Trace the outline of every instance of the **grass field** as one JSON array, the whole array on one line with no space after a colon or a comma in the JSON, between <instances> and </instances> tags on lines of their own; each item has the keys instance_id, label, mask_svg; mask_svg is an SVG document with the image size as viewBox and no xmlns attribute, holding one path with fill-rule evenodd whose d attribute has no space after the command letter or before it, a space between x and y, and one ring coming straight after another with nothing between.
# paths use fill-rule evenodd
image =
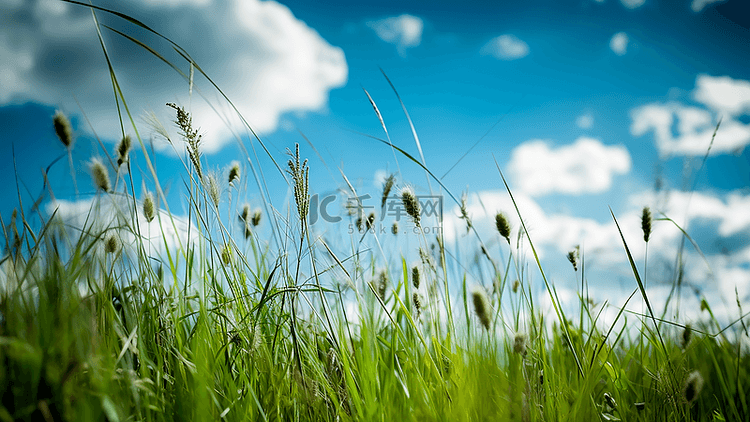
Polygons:
<instances>
[{"instance_id":1,"label":"grass field","mask_svg":"<svg viewBox=\"0 0 750 422\"><path fill-rule=\"evenodd\" d=\"M633 267L633 298L648 304L639 316L618 312L614 324L601 324L604 310L623 310L628 298L610 298L607 303L593 305L583 284L575 312L563 308L536 255L521 259L520 244L534 245L524 227L509 227L505 216L497 215L495 233L477 233L468 214L463 217L493 281L489 287L473 286L466 274L478 264L470 259L458 264L467 272L458 276L446 267L454 253L438 233L415 235L413 251L383 250L379 233L368 232L368 215L359 215L362 231L351 234L349 247L329 244L309 226L310 189L307 173L316 171L293 146L283 167L293 196L289 209L249 209L235 200L244 175L238 167L226 176L213 173L201 152L198 117L179 105L172 105L181 139L169 139L178 151L186 151L184 181L190 210L186 219L171 214L147 148L139 135L124 138L107 160L93 162L89 169L98 190L76 228L57 216L46 192L36 204L26 204L2 219L5 249L0 267L0 421L158 420L491 420L536 421L651 420L750 421L750 359L740 346L748 333L743 319L721 324L706 301L701 304L707 322L692 326L666 320L658 308L652 310L642 278L623 238L623 250ZM420 207L409 188L395 192L387 182L382 197L397 197L410 217L399 223L410 228L422 225ZM154 184L138 195L131 176L131 149L140 149L141 166L151 169ZM67 117L58 114L51 123L68 153L75 147ZM539 272L545 297L536 297L524 268ZM570 253L572 275L584 281L585 264L574 250ZM502 254L494 257L482 241L500 241ZM642 241L647 242L652 217L644 210ZM136 129L134 120L123 106L123 122ZM405 253L420 255L419 263L408 263ZM542 312L542 299L552 302L552 312ZM346 190L356 198L355 189L342 178ZM397 149L417 167L420 162ZM664 281L679 288L677 279Z\"/></svg>"}]
</instances>

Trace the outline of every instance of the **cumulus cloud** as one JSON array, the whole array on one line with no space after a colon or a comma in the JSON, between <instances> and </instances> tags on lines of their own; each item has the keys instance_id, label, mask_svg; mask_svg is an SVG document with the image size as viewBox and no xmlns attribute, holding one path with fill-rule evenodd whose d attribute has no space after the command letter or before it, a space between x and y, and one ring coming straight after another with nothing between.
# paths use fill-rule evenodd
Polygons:
<instances>
[{"instance_id":1,"label":"cumulus cloud","mask_svg":"<svg viewBox=\"0 0 750 422\"><path fill-rule=\"evenodd\" d=\"M629 38L625 32L619 32L614 34L610 41L610 48L616 55L622 56L627 53L627 49L629 42Z\"/></svg>"},{"instance_id":2,"label":"cumulus cloud","mask_svg":"<svg viewBox=\"0 0 750 422\"><path fill-rule=\"evenodd\" d=\"M418 17L406 14L395 17L389 17L384 19L368 22L367 25L374 30L377 36L382 40L388 43L396 45L400 54L404 55L406 48L415 47L420 44L423 30L423 21Z\"/></svg>"},{"instance_id":3,"label":"cumulus cloud","mask_svg":"<svg viewBox=\"0 0 750 422\"><path fill-rule=\"evenodd\" d=\"M623 255L622 245L617 230L611 222L602 223L590 218L561 214L549 214L529 195L516 190L514 197L529 233L540 257L548 257L552 254L561 257L577 245L585 245L586 250L596 255L598 261L610 263L624 263L626 259ZM521 223L515 212L515 206L506 192L498 191L485 191L469 195L467 210L472 219L472 223L480 233L497 233L493 226L495 213L499 211L505 213L509 220L514 237L518 234ZM461 214L456 206L454 209L446 213L445 224L446 241L450 243L460 240L456 236L466 224L457 217ZM633 211L618 217L627 239L639 239L640 235L640 213ZM644 250L635 244L632 250L636 256ZM531 251L525 247L524 252L527 256L531 256Z\"/></svg>"},{"instance_id":4,"label":"cumulus cloud","mask_svg":"<svg viewBox=\"0 0 750 422\"><path fill-rule=\"evenodd\" d=\"M750 219L746 212L750 203L750 196L740 191L719 195L713 193L669 191L657 197L651 192L638 192L628 196L625 209L617 212L617 219L634 259L640 265L646 254L640 219L642 206L650 206L655 219L665 214L691 234L705 255L705 261L689 242L686 249L680 252L680 243L683 233L673 222L654 220L648 248L649 260L648 292L653 305L662 309L671 288L675 258L681 252L684 265L684 286L695 289L708 300L717 316L723 321L733 307L735 287L740 293L740 301L750 303L750 240ZM587 273L592 281L590 291L597 302L616 299L614 304L619 307L636 286L619 233L612 219L604 222L579 216L546 212L530 195L515 191L514 198L549 279L557 282L558 293L568 287L572 293L578 290L574 285L565 285L571 270L564 258L567 252L580 244L585 254ZM519 234L521 222L515 212L515 206L505 191L483 191L468 196L467 211L477 232L482 233L485 244L493 244L492 236L499 237L493 226L495 212L502 211L509 218L513 238ZM459 218L460 212L457 206L445 213L446 244L459 246L465 254L477 247L472 235L460 236L465 230L465 222ZM681 315L690 318L699 318L698 297L686 293L686 303L696 304L693 313ZM740 244L728 251L720 251L715 246L731 239L740 239ZM523 238L515 256L534 256ZM641 311L640 297L636 296L629 308L637 312ZM697 230L702 226L712 228L705 231ZM505 241L497 240L505 248Z\"/></svg>"},{"instance_id":5,"label":"cumulus cloud","mask_svg":"<svg viewBox=\"0 0 750 422\"><path fill-rule=\"evenodd\" d=\"M702 11L703 9L712 4L722 2L727 0L693 0L691 4L691 8L693 12L697 13Z\"/></svg>"},{"instance_id":6,"label":"cumulus cloud","mask_svg":"<svg viewBox=\"0 0 750 422\"><path fill-rule=\"evenodd\" d=\"M589 129L593 127L594 119L592 114L590 113L586 113L582 115L581 115L576 118L576 124L579 128L584 129Z\"/></svg>"},{"instance_id":7,"label":"cumulus cloud","mask_svg":"<svg viewBox=\"0 0 750 422\"><path fill-rule=\"evenodd\" d=\"M677 102L653 103L638 107L631 111L631 135L640 136L653 131L657 147L661 155L677 154L682 155L704 155L708 149L715 127L716 119L721 115L723 119L711 148L710 154L728 153L744 147L750 142L750 125L740 122L737 117L750 111L750 81L736 80L726 77L714 77L707 75L701 75L697 77L693 98L698 102L704 104L706 108L687 106Z\"/></svg>"},{"instance_id":8,"label":"cumulus cloud","mask_svg":"<svg viewBox=\"0 0 750 422\"><path fill-rule=\"evenodd\" d=\"M725 116L734 117L750 112L750 81L732 79L728 76L714 77L707 75L699 75L696 80L696 86L693 92L693 98L697 101L705 105L709 108Z\"/></svg>"},{"instance_id":9,"label":"cumulus cloud","mask_svg":"<svg viewBox=\"0 0 750 422\"><path fill-rule=\"evenodd\" d=\"M556 192L577 195L588 193L599 193L609 190L614 175L627 173L631 166L631 158L625 146L606 146L596 139L585 137L579 137L574 144L553 148L546 142L541 140L527 141L514 149L511 154L509 171L516 188L530 195L535 196Z\"/></svg>"},{"instance_id":10,"label":"cumulus cloud","mask_svg":"<svg viewBox=\"0 0 750 422\"><path fill-rule=\"evenodd\" d=\"M668 197L664 204L658 208L663 213L673 218L686 228L694 221L712 221L716 223L718 236L728 237L746 233L750 233L750 213L746 212L750 209L750 196L737 191L727 193L721 197L704 192L690 192L674 191L669 193ZM649 193L631 196L630 203L655 204L661 201Z\"/></svg>"},{"instance_id":11,"label":"cumulus cloud","mask_svg":"<svg viewBox=\"0 0 750 422\"><path fill-rule=\"evenodd\" d=\"M494 38L484 45L480 51L481 55L490 55L498 59L505 60L513 60L525 57L529 54L529 48L528 44L514 35L510 34L505 34Z\"/></svg>"},{"instance_id":12,"label":"cumulus cloud","mask_svg":"<svg viewBox=\"0 0 750 422\"><path fill-rule=\"evenodd\" d=\"M655 219L665 215L676 222L654 221L652 235L650 241L651 251L660 250L669 255L676 253L678 241L683 234L676 224L690 233L693 226L702 224L717 228L710 239L696 239L706 245L716 243L718 239L736 237L750 239L750 218L746 211L750 206L750 196L738 190L721 195L705 192L694 192L670 191L658 197L651 192L639 192L627 196L627 208L617 215L623 233L635 258L642 258L646 248L638 239L642 240L641 223L641 211L644 206L650 206ZM589 218L563 214L548 214L530 195L514 190L514 197L535 244L563 253L580 244L586 245L587 250L596 251L614 262L625 262L626 258L622 253L623 249L619 234L613 222L609 221L603 223ZM478 230L483 233L493 233L493 225L495 212L502 211L508 217L515 232L520 225L520 221L514 211L515 207L506 192L496 191L483 191L469 196L467 210ZM451 241L455 241L454 231L466 224L458 218L460 214L457 206L446 214L446 237ZM750 242L741 249L733 252L736 261L750 263Z\"/></svg>"},{"instance_id":13,"label":"cumulus cloud","mask_svg":"<svg viewBox=\"0 0 750 422\"><path fill-rule=\"evenodd\" d=\"M200 236L194 225L190 225L185 218L175 216L171 217L165 210L157 210L158 216L149 223L141 213L136 217L132 219L132 205L124 200L118 200L110 196L103 196L94 198L73 201L65 200L57 200L47 204L46 211L66 227L69 234L80 233L95 237L104 232L113 231L117 233L125 248L126 253L133 254L137 251L137 238L134 233L140 233L142 242L148 254L166 259L167 249L173 258L179 249L186 250L189 246L188 239L194 243Z\"/></svg>"},{"instance_id":14,"label":"cumulus cloud","mask_svg":"<svg viewBox=\"0 0 750 422\"><path fill-rule=\"evenodd\" d=\"M274 1L236 0L211 4L205 0L174 0L167 2L144 0L125 2L106 0L98 4L132 15L185 47L198 64L226 93L256 131L269 132L276 130L282 113L324 109L329 91L346 83L348 70L343 51L327 43L317 32L295 17L287 7ZM0 0L0 8L7 10L0 19L0 105L30 101L55 105L71 113L79 111L76 99L99 135L112 140L119 139L120 133L110 78L89 9L53 0L33 0L17 8L12 0ZM196 71L193 98L189 97L188 82L142 49L103 28L104 35L122 91L137 121L144 110L154 110L165 125L174 120L173 111L163 106L167 102L177 102L190 108L204 133L203 146L205 152L214 152L230 141L232 134L225 121L236 131L241 128L231 109ZM187 76L190 66L164 42L108 14L98 13L100 20L144 41L176 64ZM205 95L217 111L199 97Z\"/></svg>"},{"instance_id":15,"label":"cumulus cloud","mask_svg":"<svg viewBox=\"0 0 750 422\"><path fill-rule=\"evenodd\" d=\"M627 8L631 9L635 9L641 7L645 2L645 0L621 0L621 3Z\"/></svg>"}]
</instances>

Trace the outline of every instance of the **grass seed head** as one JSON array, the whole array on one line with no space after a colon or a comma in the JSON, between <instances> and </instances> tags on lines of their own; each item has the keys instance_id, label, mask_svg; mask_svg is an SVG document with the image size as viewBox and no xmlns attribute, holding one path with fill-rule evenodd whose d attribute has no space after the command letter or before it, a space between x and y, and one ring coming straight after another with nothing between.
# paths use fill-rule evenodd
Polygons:
<instances>
[{"instance_id":1,"label":"grass seed head","mask_svg":"<svg viewBox=\"0 0 750 422\"><path fill-rule=\"evenodd\" d=\"M301 227L301 231L304 232L305 224L309 209L309 204L310 200L309 193L309 173L308 160L300 161L299 144L295 144L295 152L293 153L287 148L287 155L291 156L288 162L288 167L287 172L292 179L294 195L300 220Z\"/></svg>"},{"instance_id":2,"label":"grass seed head","mask_svg":"<svg viewBox=\"0 0 750 422\"><path fill-rule=\"evenodd\" d=\"M422 305L421 303L421 299L418 292L414 292L412 296L412 299L414 307L418 316L421 311L421 307Z\"/></svg>"},{"instance_id":3,"label":"grass seed head","mask_svg":"<svg viewBox=\"0 0 750 422\"><path fill-rule=\"evenodd\" d=\"M118 144L116 150L118 167L125 163L129 161L129 153L132 147L132 141L130 135L125 135Z\"/></svg>"},{"instance_id":4,"label":"grass seed head","mask_svg":"<svg viewBox=\"0 0 750 422\"><path fill-rule=\"evenodd\" d=\"M460 210L461 214L460 218L466 222L466 232L468 233L472 226L472 222L467 209L468 196L468 192L464 191L461 198L460 205Z\"/></svg>"},{"instance_id":5,"label":"grass seed head","mask_svg":"<svg viewBox=\"0 0 750 422\"><path fill-rule=\"evenodd\" d=\"M424 248L420 247L418 251L421 261L424 265L428 266L433 269L436 269L435 264L432 257Z\"/></svg>"},{"instance_id":6,"label":"grass seed head","mask_svg":"<svg viewBox=\"0 0 750 422\"><path fill-rule=\"evenodd\" d=\"M203 175L200 160L200 146L201 136L198 130L193 128L192 116L184 108L172 103L167 103L166 105L176 110L177 119L175 123L180 130L186 145L189 157L195 169L199 179L203 179Z\"/></svg>"},{"instance_id":7,"label":"grass seed head","mask_svg":"<svg viewBox=\"0 0 750 422\"><path fill-rule=\"evenodd\" d=\"M644 207L643 209L641 221L642 225L643 237L645 242L648 242L649 240L652 229L652 216L649 207Z\"/></svg>"},{"instance_id":8,"label":"grass seed head","mask_svg":"<svg viewBox=\"0 0 750 422\"><path fill-rule=\"evenodd\" d=\"M234 182L239 180L240 178L240 166L238 161L232 161L228 176L228 184L234 186Z\"/></svg>"},{"instance_id":9,"label":"grass seed head","mask_svg":"<svg viewBox=\"0 0 750 422\"><path fill-rule=\"evenodd\" d=\"M572 265L574 269L574 271L577 271L578 267L578 260L580 252L579 246L576 246L573 250L569 251L567 255L567 258Z\"/></svg>"},{"instance_id":10,"label":"grass seed head","mask_svg":"<svg viewBox=\"0 0 750 422\"><path fill-rule=\"evenodd\" d=\"M107 254L113 254L119 251L121 244L119 237L114 233L110 233L105 239L104 249Z\"/></svg>"},{"instance_id":11,"label":"grass seed head","mask_svg":"<svg viewBox=\"0 0 750 422\"><path fill-rule=\"evenodd\" d=\"M233 252L230 244L225 244L221 251L221 258L222 262L226 265L230 265L232 261Z\"/></svg>"},{"instance_id":12,"label":"grass seed head","mask_svg":"<svg viewBox=\"0 0 750 422\"><path fill-rule=\"evenodd\" d=\"M383 301L385 301L386 289L388 277L385 271L382 271L379 275L377 281L370 282L373 289L379 298Z\"/></svg>"},{"instance_id":13,"label":"grass seed head","mask_svg":"<svg viewBox=\"0 0 750 422\"><path fill-rule=\"evenodd\" d=\"M413 189L409 187L405 187L401 193L402 202L404 206L406 213L413 219L416 226L420 228L420 214L421 212L419 203L414 193Z\"/></svg>"},{"instance_id":14,"label":"grass seed head","mask_svg":"<svg viewBox=\"0 0 750 422\"><path fill-rule=\"evenodd\" d=\"M412 283L415 289L418 289L420 285L420 275L418 266L414 266L412 269Z\"/></svg>"},{"instance_id":15,"label":"grass seed head","mask_svg":"<svg viewBox=\"0 0 750 422\"><path fill-rule=\"evenodd\" d=\"M520 282L517 278L513 283L512 288L513 293L517 293L518 290L520 286Z\"/></svg>"},{"instance_id":16,"label":"grass seed head","mask_svg":"<svg viewBox=\"0 0 750 422\"><path fill-rule=\"evenodd\" d=\"M704 380L699 371L692 371L688 376L685 381L683 389L683 394L684 398L688 403L692 403L697 397L701 391L703 386Z\"/></svg>"},{"instance_id":17,"label":"grass seed head","mask_svg":"<svg viewBox=\"0 0 750 422\"><path fill-rule=\"evenodd\" d=\"M98 158L94 158L90 166L91 174L94 185L99 189L105 192L109 192L111 188L109 174L106 168L102 162Z\"/></svg>"},{"instance_id":18,"label":"grass seed head","mask_svg":"<svg viewBox=\"0 0 750 422\"><path fill-rule=\"evenodd\" d=\"M251 223L253 227L257 227L260 223L262 215L262 213L260 209L256 209L253 214L251 218Z\"/></svg>"},{"instance_id":19,"label":"grass seed head","mask_svg":"<svg viewBox=\"0 0 750 422\"><path fill-rule=\"evenodd\" d=\"M520 355L525 356L527 352L527 348L526 343L527 343L527 339L525 334L520 332L515 334L514 339L513 348L513 352Z\"/></svg>"},{"instance_id":20,"label":"grass seed head","mask_svg":"<svg viewBox=\"0 0 750 422\"><path fill-rule=\"evenodd\" d=\"M220 200L221 194L221 190L219 180L215 172L209 172L206 176L204 183L204 187L207 191L209 197L216 208L218 208Z\"/></svg>"},{"instance_id":21,"label":"grass seed head","mask_svg":"<svg viewBox=\"0 0 750 422\"><path fill-rule=\"evenodd\" d=\"M368 230L368 231L373 229L374 228L375 220L375 215L374 213L370 213L367 218L365 222L366 229Z\"/></svg>"},{"instance_id":22,"label":"grass seed head","mask_svg":"<svg viewBox=\"0 0 750 422\"><path fill-rule=\"evenodd\" d=\"M239 215L239 218L240 222L246 222L248 218L250 211L250 205L248 204L244 204L242 210Z\"/></svg>"},{"instance_id":23,"label":"grass seed head","mask_svg":"<svg viewBox=\"0 0 750 422\"><path fill-rule=\"evenodd\" d=\"M55 132L58 137L64 146L69 149L73 146L73 133L71 124L68 118L62 112L58 110L53 117L53 121Z\"/></svg>"},{"instance_id":24,"label":"grass seed head","mask_svg":"<svg viewBox=\"0 0 750 422\"><path fill-rule=\"evenodd\" d=\"M510 245L510 234L511 230L507 219L503 213L497 212L495 219L496 227L500 235L505 238Z\"/></svg>"},{"instance_id":25,"label":"grass seed head","mask_svg":"<svg viewBox=\"0 0 750 422\"><path fill-rule=\"evenodd\" d=\"M383 189L381 201L381 208L383 208L384 207L388 197L394 185L395 180L395 176L394 174L390 174L386 179L383 186Z\"/></svg>"},{"instance_id":26,"label":"grass seed head","mask_svg":"<svg viewBox=\"0 0 750 422\"><path fill-rule=\"evenodd\" d=\"M143 203L143 210L144 216L148 222L152 222L155 217L155 209L154 202L152 194L147 192L144 198Z\"/></svg>"},{"instance_id":27,"label":"grass seed head","mask_svg":"<svg viewBox=\"0 0 750 422\"><path fill-rule=\"evenodd\" d=\"M482 288L476 288L472 293L472 297L475 313L483 327L487 330L491 329L490 328L491 320L490 312L491 313L489 301L487 295Z\"/></svg>"},{"instance_id":28,"label":"grass seed head","mask_svg":"<svg viewBox=\"0 0 750 422\"><path fill-rule=\"evenodd\" d=\"M683 350L685 347L686 349L689 344L692 337L692 328L691 324L687 324L684 329L682 335L682 344Z\"/></svg>"}]
</instances>

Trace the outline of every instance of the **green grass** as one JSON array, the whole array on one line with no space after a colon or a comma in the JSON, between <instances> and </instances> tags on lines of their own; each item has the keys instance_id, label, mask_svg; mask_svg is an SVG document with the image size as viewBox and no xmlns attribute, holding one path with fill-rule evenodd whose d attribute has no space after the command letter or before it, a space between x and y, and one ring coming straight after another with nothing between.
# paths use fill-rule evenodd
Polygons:
<instances>
[{"instance_id":1,"label":"green grass","mask_svg":"<svg viewBox=\"0 0 750 422\"><path fill-rule=\"evenodd\" d=\"M748 335L743 320L722 327L706 304L707 322L691 327L689 342L684 342L686 326L657 317L623 237L623 250L633 267L633 292L649 304L646 315L623 312L626 301L618 297L601 306L590 306L585 285L581 284L579 307L567 315L534 250L532 262L520 261L519 243L534 244L524 229L516 242L492 232L505 257L480 255L481 261L459 262L460 275L445 263L458 255L435 236L419 235L414 251L386 251L377 235L354 233L349 247L326 244L308 225L309 190L306 165L298 151L291 153L287 178L295 200L288 211L273 208L261 181L256 192L264 201L263 225L249 224L248 236L237 225L239 187L210 175L190 113L177 107L177 124L184 139L170 140L180 152L187 145L184 179L189 205L190 239L175 243L161 233L182 224L163 201L155 219L159 233L145 233L143 198L136 195L127 159L119 173L113 159L103 161L109 172L117 175L110 192L99 191L83 227L66 226L58 216L35 213L20 205L10 218L3 216L5 251L0 270L0 421L159 420L508 420L512 421L675 420L749 420L750 358L741 352L739 338ZM124 127L132 127L141 154L130 159L144 161L152 174L154 198L165 198L150 157L131 116L113 68L109 67ZM528 266L539 269L555 312L543 314L531 287ZM442 193L461 204L421 162L387 140L379 140L430 176ZM470 280L476 271L485 274L498 288L472 291ZM420 247L418 290L405 256L417 254ZM602 328L601 313L607 307L618 310L617 323ZM486 297L485 315L476 315L475 295ZM114 224L102 220L96 207L115 212ZM174 46L192 68L203 71L182 48ZM478 249L487 248L466 215ZM622 326L626 318L642 327L636 332ZM375 101L367 95L387 135ZM348 193L357 194L342 174ZM498 186L510 190L499 173ZM585 272L585 263L578 262L578 274ZM153 237L156 245L138 240Z\"/></svg>"}]
</instances>

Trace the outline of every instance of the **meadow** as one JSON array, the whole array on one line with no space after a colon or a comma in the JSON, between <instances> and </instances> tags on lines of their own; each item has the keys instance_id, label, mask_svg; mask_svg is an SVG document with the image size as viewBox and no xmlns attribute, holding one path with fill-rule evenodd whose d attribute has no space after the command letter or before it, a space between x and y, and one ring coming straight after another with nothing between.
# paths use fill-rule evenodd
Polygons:
<instances>
[{"instance_id":1,"label":"meadow","mask_svg":"<svg viewBox=\"0 0 750 422\"><path fill-rule=\"evenodd\" d=\"M134 130L109 151L104 146L88 169L97 191L91 194L91 205L75 227L57 216L51 192L45 191L31 202L19 199L17 209L2 218L4 248L0 271L0 421L165 420L395 420L750 421L750 358L741 346L748 334L744 319L719 322L707 301L700 304L706 319L693 325L667 319L667 311L651 307L640 264L630 254L629 241L649 242L653 218L648 208L643 208L642 239L622 239L622 250L632 267L632 295L595 304L588 297L585 257L574 249L569 255L571 276L581 283L575 310L563 307L535 251L533 238L524 227L510 227L508 213L525 220L518 208L496 214L493 233L478 233L465 207L465 200L450 193L425 165L387 139L373 139L375 147L389 148L432 179L435 193L458 205L477 253L455 264L458 253L443 241L441 215L427 222L417 194L397 174L385 179L381 199L395 201L406 214L391 234L372 230L375 218L357 207L339 225L342 234L352 222L358 229L348 234L349 244L329 244L309 222L311 202L310 172L321 171L300 154L299 145L289 145L286 162L274 161L288 182L292 200L277 210L264 199L262 177L256 193L263 205L257 208L239 202L241 188L250 189L245 164L229 163L221 175L201 152L200 118L182 105L170 103L179 140L161 131L183 158L183 178L189 213L184 219L171 213L148 148L118 86L116 71L109 67L124 126ZM52 166L82 166L71 159L75 134L66 116L59 112L49 122L66 152ZM134 161L151 172L152 185L139 189L132 180ZM388 237L413 236L410 252L381 247ZM624 311L629 300L641 300L647 305L640 315ZM357 191L342 172L340 189L356 200ZM185 50L175 44L191 72L203 73ZM489 283L477 284L469 274L479 265ZM602 324L604 310L617 310L614 322ZM498 167L498 187L513 195ZM375 115L387 135L386 124L368 93ZM677 291L682 288L677 275L667 282ZM544 299L530 286L542 281ZM552 303L552 312L542 310L542 299ZM129 35L106 28L146 48ZM484 243L500 244L500 255ZM188 238L169 235L184 230ZM132 17L119 16L142 28ZM737 300L738 315L746 316ZM437 232L418 229L437 226Z\"/></svg>"}]
</instances>

